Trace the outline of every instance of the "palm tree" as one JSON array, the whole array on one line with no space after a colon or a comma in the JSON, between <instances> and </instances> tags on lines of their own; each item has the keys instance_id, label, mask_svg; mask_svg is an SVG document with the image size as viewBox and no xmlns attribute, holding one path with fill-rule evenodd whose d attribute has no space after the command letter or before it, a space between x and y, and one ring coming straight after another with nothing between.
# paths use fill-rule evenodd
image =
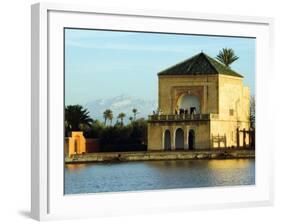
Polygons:
<instances>
[{"instance_id":1,"label":"palm tree","mask_svg":"<svg viewBox=\"0 0 281 224\"><path fill-rule=\"evenodd\" d=\"M125 118L126 114L122 112L120 113L119 114L117 118L121 120L121 125L123 125L123 119Z\"/></svg>"},{"instance_id":2,"label":"palm tree","mask_svg":"<svg viewBox=\"0 0 281 224\"><path fill-rule=\"evenodd\" d=\"M103 114L104 119L104 123L106 126L106 121L108 120L112 121L111 122L112 125L113 113L110 109L106 109Z\"/></svg>"},{"instance_id":3,"label":"palm tree","mask_svg":"<svg viewBox=\"0 0 281 224\"><path fill-rule=\"evenodd\" d=\"M132 123L133 120L133 117L129 117L129 119Z\"/></svg>"},{"instance_id":4,"label":"palm tree","mask_svg":"<svg viewBox=\"0 0 281 224\"><path fill-rule=\"evenodd\" d=\"M84 126L90 126L93 121L93 119L89 116L89 112L86 108L85 110L81 105L70 105L65 108L65 124L66 128L70 131L81 131L81 127Z\"/></svg>"},{"instance_id":5,"label":"palm tree","mask_svg":"<svg viewBox=\"0 0 281 224\"><path fill-rule=\"evenodd\" d=\"M132 111L134 115L134 120L136 120L137 109L135 108L133 108Z\"/></svg>"},{"instance_id":6,"label":"palm tree","mask_svg":"<svg viewBox=\"0 0 281 224\"><path fill-rule=\"evenodd\" d=\"M113 113L110 114L108 119L110 120L110 125L112 126L113 117Z\"/></svg>"},{"instance_id":7,"label":"palm tree","mask_svg":"<svg viewBox=\"0 0 281 224\"><path fill-rule=\"evenodd\" d=\"M229 65L235 61L239 59L240 58L236 56L233 49L229 48L223 48L216 57L216 59L217 59L221 62L227 67L231 67Z\"/></svg>"}]
</instances>

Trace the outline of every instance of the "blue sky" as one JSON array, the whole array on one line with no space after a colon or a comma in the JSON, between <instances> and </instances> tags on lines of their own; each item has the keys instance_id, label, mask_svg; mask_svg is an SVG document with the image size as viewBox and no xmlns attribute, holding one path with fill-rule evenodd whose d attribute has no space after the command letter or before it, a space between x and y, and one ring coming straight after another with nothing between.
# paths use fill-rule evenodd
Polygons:
<instances>
[{"instance_id":1,"label":"blue sky","mask_svg":"<svg viewBox=\"0 0 281 224\"><path fill-rule=\"evenodd\" d=\"M95 30L70 29L65 29L65 104L85 104L90 101L97 99L103 99L115 97L121 95L128 95L132 97L147 100L157 100L157 90L158 86L157 73L202 51L212 57L215 57L221 49L225 47L234 49L239 59L231 65L231 68L244 76L244 84L250 87L251 93L253 96L255 87L255 39L249 38L223 37L191 35L164 34L132 32L103 31Z\"/></svg>"}]
</instances>

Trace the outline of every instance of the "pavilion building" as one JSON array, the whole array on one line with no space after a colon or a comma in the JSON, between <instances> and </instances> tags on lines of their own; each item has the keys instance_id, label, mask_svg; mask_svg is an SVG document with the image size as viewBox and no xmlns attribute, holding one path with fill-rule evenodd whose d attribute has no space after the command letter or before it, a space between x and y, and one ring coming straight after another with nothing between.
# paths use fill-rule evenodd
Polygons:
<instances>
[{"instance_id":1,"label":"pavilion building","mask_svg":"<svg viewBox=\"0 0 281 224\"><path fill-rule=\"evenodd\" d=\"M250 128L250 93L249 88L243 85L243 76L204 53L200 53L167 69L158 73L158 111L149 116L148 121L148 150L164 150L187 149L206 149L236 147L245 147L249 146L250 142L249 132Z\"/></svg>"}]
</instances>

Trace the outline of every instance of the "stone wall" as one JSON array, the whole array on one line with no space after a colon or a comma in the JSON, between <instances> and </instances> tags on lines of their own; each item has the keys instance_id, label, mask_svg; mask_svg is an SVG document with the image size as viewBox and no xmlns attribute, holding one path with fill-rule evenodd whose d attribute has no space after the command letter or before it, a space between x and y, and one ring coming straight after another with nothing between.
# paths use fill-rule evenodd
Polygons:
<instances>
[{"instance_id":1,"label":"stone wall","mask_svg":"<svg viewBox=\"0 0 281 224\"><path fill-rule=\"evenodd\" d=\"M220 74L218 75L172 75L158 76L159 82L159 107L161 114L166 115L175 114L178 109L178 101L184 95L192 95L198 97L200 104L200 113L212 115L208 122L200 120L192 121L187 119L183 122L171 120L168 122L154 121L148 123L148 150L164 150L165 146L164 139L164 134L166 130L170 130L171 140L171 148L173 151L176 147L175 145L176 131L180 127L184 133L184 149L189 149L189 130L193 130L195 134L195 149L221 148L228 147L245 147L249 145L249 134L245 135L245 131L249 131L250 125L249 121L250 109L250 93L249 88L243 85L243 78Z\"/></svg>"},{"instance_id":2,"label":"stone wall","mask_svg":"<svg viewBox=\"0 0 281 224\"><path fill-rule=\"evenodd\" d=\"M219 77L219 116L221 120L232 120L244 122L248 122L250 113L250 92L248 87L244 86L242 78L235 77L231 76L221 75ZM230 111L233 110L233 113Z\"/></svg>"},{"instance_id":3,"label":"stone wall","mask_svg":"<svg viewBox=\"0 0 281 224\"><path fill-rule=\"evenodd\" d=\"M84 138L85 141L82 144L80 143L82 146L82 150L75 152L74 143L74 139L72 138L65 138L64 142L64 146L65 154L66 156L70 156L87 153L99 152L100 150L100 146L99 139L93 138L88 138L86 139Z\"/></svg>"},{"instance_id":4,"label":"stone wall","mask_svg":"<svg viewBox=\"0 0 281 224\"><path fill-rule=\"evenodd\" d=\"M84 132L72 132L72 136L70 137L65 138L64 147L65 152L65 156L72 157L70 156L77 155L87 153L91 153L100 151L100 148L99 139L88 139L84 138L83 133ZM76 140L76 144L75 142Z\"/></svg>"},{"instance_id":5,"label":"stone wall","mask_svg":"<svg viewBox=\"0 0 281 224\"><path fill-rule=\"evenodd\" d=\"M206 149L210 147L210 121L188 121L182 122L177 121L173 122L166 122L168 123L163 122L161 123L157 122L153 123L153 122L148 123L148 150L164 150L165 133L166 129L170 131L171 139L171 150L176 150L176 130L180 128L184 133L184 149L189 149L189 143L188 139L190 130L193 130L195 135L194 149Z\"/></svg>"},{"instance_id":6,"label":"stone wall","mask_svg":"<svg viewBox=\"0 0 281 224\"><path fill-rule=\"evenodd\" d=\"M221 150L199 151L186 151L178 152L180 151L161 152L157 151L145 152L123 152L101 153L91 153L82 155L78 155L74 157L69 158L69 157L65 158L65 163L78 163L101 162L121 162L138 161L161 160L185 160L192 159L190 160L203 159L222 159L245 158L255 158L255 150L236 150L230 149L232 150Z\"/></svg>"},{"instance_id":7,"label":"stone wall","mask_svg":"<svg viewBox=\"0 0 281 224\"><path fill-rule=\"evenodd\" d=\"M174 114L177 104L178 98L183 94L189 94L198 96L200 99L200 103L201 113L205 114L210 113L218 113L218 79L218 75L203 75L197 76L198 75L178 76L174 76L159 76L158 102L159 107L163 112L165 114Z\"/></svg>"},{"instance_id":8,"label":"stone wall","mask_svg":"<svg viewBox=\"0 0 281 224\"><path fill-rule=\"evenodd\" d=\"M89 153L96 152L100 151L100 146L99 139L89 138L87 138L86 141L86 152Z\"/></svg>"},{"instance_id":9,"label":"stone wall","mask_svg":"<svg viewBox=\"0 0 281 224\"><path fill-rule=\"evenodd\" d=\"M162 150L163 148L163 144L162 140L163 136L163 128L157 123L148 123L147 130L147 136L148 146L148 150Z\"/></svg>"},{"instance_id":10,"label":"stone wall","mask_svg":"<svg viewBox=\"0 0 281 224\"><path fill-rule=\"evenodd\" d=\"M249 122L239 122L231 120L212 120L211 123L211 148L224 147L249 147L249 139L250 137L248 132L244 138L242 130L244 129L249 132ZM221 138L220 142L217 140ZM245 144L243 144L244 142L245 140Z\"/></svg>"},{"instance_id":11,"label":"stone wall","mask_svg":"<svg viewBox=\"0 0 281 224\"><path fill-rule=\"evenodd\" d=\"M72 132L71 135L71 137L65 138L65 145L64 143L65 151L65 155L68 156L77 155L82 154L86 152L86 141L83 135L83 132Z\"/></svg>"}]
</instances>

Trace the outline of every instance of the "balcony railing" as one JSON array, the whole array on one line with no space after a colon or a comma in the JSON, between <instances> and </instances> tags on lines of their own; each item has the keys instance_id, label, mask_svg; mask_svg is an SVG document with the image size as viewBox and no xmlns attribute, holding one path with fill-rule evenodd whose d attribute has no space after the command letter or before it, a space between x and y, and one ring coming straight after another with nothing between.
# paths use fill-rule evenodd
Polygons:
<instances>
[{"instance_id":1,"label":"balcony railing","mask_svg":"<svg viewBox=\"0 0 281 224\"><path fill-rule=\"evenodd\" d=\"M213 118L213 119L217 119L218 118L218 114L175 114L171 115L149 115L148 117L148 121L184 121L201 120L209 120Z\"/></svg>"}]
</instances>

